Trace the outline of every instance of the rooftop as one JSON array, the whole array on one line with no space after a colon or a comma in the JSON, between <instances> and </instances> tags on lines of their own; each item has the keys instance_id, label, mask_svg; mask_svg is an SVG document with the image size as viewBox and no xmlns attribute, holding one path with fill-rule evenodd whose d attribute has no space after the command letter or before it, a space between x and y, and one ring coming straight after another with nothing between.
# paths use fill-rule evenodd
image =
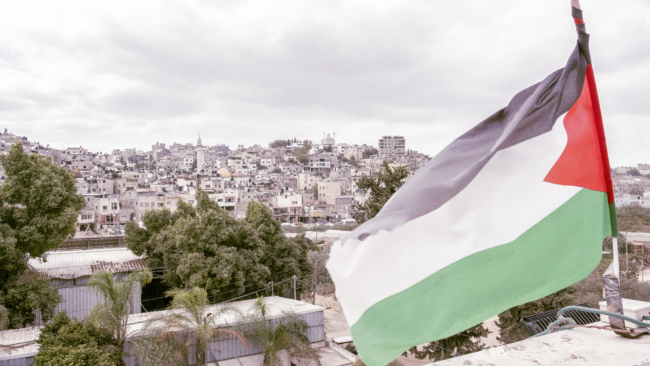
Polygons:
<instances>
[{"instance_id":1,"label":"rooftop","mask_svg":"<svg viewBox=\"0 0 650 366\"><path fill-rule=\"evenodd\" d=\"M568 366L575 365L605 366L620 365L650 366L650 335L642 335L638 338L632 339L624 338L610 331L590 328L576 328L572 330L563 331L525 340L499 347L491 348L475 353L437 362L430 366L459 366L463 365L484 366L491 366L514 365L521 366L564 365ZM594 322L593 326L601 326L607 324Z\"/></svg>"},{"instance_id":2,"label":"rooftop","mask_svg":"<svg viewBox=\"0 0 650 366\"><path fill-rule=\"evenodd\" d=\"M104 270L114 273L132 271L147 268L144 256L137 256L132 251L127 248L100 248L102 249L84 250L58 251L50 251L45 253L42 258L29 258L28 265L33 269L49 277L56 278L70 279L84 276L88 276L98 270Z\"/></svg>"}]
</instances>

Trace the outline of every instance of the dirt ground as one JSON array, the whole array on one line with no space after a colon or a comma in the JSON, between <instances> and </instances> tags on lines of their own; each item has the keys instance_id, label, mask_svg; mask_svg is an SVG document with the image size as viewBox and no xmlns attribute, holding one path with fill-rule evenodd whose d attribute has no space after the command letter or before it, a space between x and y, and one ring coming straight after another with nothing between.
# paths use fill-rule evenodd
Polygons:
<instances>
[{"instance_id":1,"label":"dirt ground","mask_svg":"<svg viewBox=\"0 0 650 366\"><path fill-rule=\"evenodd\" d=\"M316 304L327 308L324 312L325 324L325 330L326 338L331 341L332 338L351 335L349 326L344 316L340 303L331 296L326 296L316 295ZM499 342L495 339L498 335L498 328L495 323L497 316L489 319L483 323L490 332L486 338L480 339L486 346L491 347L498 346ZM432 363L432 361L427 359L423 360L417 360L414 356L410 355L408 357L400 356L399 361L405 366L418 366Z\"/></svg>"}]
</instances>

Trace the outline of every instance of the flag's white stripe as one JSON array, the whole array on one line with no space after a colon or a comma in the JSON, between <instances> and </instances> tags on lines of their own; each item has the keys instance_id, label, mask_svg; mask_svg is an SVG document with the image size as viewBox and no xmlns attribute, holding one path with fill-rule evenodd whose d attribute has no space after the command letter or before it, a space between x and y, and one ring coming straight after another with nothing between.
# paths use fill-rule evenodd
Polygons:
<instances>
[{"instance_id":1,"label":"flag's white stripe","mask_svg":"<svg viewBox=\"0 0 650 366\"><path fill-rule=\"evenodd\" d=\"M576 194L581 188L551 184L543 181L546 176L565 148L567 139L561 116L556 123L552 131L509 148L498 152L467 187L439 209L409 222L391 232L383 230L363 241L349 240L342 247L339 241L332 247L331 256L327 267L336 284L336 294L341 303L348 322L351 326L362 316L363 312L377 302L412 286L439 270L471 254L513 241Z\"/></svg>"}]
</instances>

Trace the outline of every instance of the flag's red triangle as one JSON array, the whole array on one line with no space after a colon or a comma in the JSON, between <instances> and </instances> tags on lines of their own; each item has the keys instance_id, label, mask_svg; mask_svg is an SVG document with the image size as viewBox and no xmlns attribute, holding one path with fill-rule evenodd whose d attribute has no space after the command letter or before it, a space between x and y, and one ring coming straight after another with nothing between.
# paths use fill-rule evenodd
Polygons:
<instances>
[{"instance_id":1,"label":"flag's red triangle","mask_svg":"<svg viewBox=\"0 0 650 366\"><path fill-rule=\"evenodd\" d=\"M587 73L580 97L566 115L564 119L564 124L568 137L567 146L560 157L546 177L544 181L551 183L570 186L575 186L608 193L608 199L609 203L613 202L614 198L611 186L611 178L608 159L596 89L591 65L588 65Z\"/></svg>"}]
</instances>

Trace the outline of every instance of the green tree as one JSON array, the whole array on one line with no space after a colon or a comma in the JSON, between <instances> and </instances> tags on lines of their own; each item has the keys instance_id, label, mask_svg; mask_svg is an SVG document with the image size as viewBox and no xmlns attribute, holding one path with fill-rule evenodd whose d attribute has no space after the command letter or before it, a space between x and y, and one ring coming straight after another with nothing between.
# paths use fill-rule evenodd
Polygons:
<instances>
[{"instance_id":1,"label":"green tree","mask_svg":"<svg viewBox=\"0 0 650 366\"><path fill-rule=\"evenodd\" d=\"M634 176L641 176L641 175L637 168L634 168L629 171L629 175Z\"/></svg>"},{"instance_id":2,"label":"green tree","mask_svg":"<svg viewBox=\"0 0 650 366\"><path fill-rule=\"evenodd\" d=\"M240 295L247 291L254 291L264 287L268 281L270 271L261 261L264 255L265 244L258 236L254 228L244 220L238 220L231 217L213 201L201 189L197 189L196 197L197 203L196 208L189 205L181 205L174 214L160 210L147 211L143 219L146 228L140 228L134 223L126 224L127 246L137 254L146 254L150 265L163 266L167 269L163 275L164 282L171 288L187 288L200 287L207 291L212 301L223 301Z\"/></svg>"},{"instance_id":3,"label":"green tree","mask_svg":"<svg viewBox=\"0 0 650 366\"><path fill-rule=\"evenodd\" d=\"M264 252L261 263L269 269L270 273L270 279L276 282L294 276L301 278L309 275L314 272L311 263L308 259L308 252L310 248L302 236L290 239L285 237L280 224L276 221L270 208L259 202L255 201L249 201L247 208L245 220L255 229L259 237L265 243ZM307 288L301 280L298 284L297 291L301 291ZM290 283L278 286L281 290L283 286L288 287Z\"/></svg>"},{"instance_id":4,"label":"green tree","mask_svg":"<svg viewBox=\"0 0 650 366\"><path fill-rule=\"evenodd\" d=\"M274 140L273 142L269 143L269 147L272 148L285 147L290 145L290 144L289 140Z\"/></svg>"},{"instance_id":5,"label":"green tree","mask_svg":"<svg viewBox=\"0 0 650 366\"><path fill-rule=\"evenodd\" d=\"M314 349L311 348L309 340L304 334L308 327L307 323L298 315L293 312L283 311L282 317L272 320L270 319L266 308L266 304L263 298L258 298L253 305L251 314L244 318L241 328L243 333L252 344L260 346L264 355L263 366L282 366L283 364L280 354L281 351L288 351L289 355L300 359L313 360L320 366L320 361Z\"/></svg>"},{"instance_id":6,"label":"green tree","mask_svg":"<svg viewBox=\"0 0 650 366\"><path fill-rule=\"evenodd\" d=\"M312 192L314 196L314 199L317 200L318 200L318 185L316 182L312 187Z\"/></svg>"},{"instance_id":7,"label":"green tree","mask_svg":"<svg viewBox=\"0 0 650 366\"><path fill-rule=\"evenodd\" d=\"M298 162L299 162L305 166L308 162L308 158L309 152L311 149L313 145L311 141L309 140L305 140L303 141L303 145L299 150L297 156Z\"/></svg>"},{"instance_id":8,"label":"green tree","mask_svg":"<svg viewBox=\"0 0 650 366\"><path fill-rule=\"evenodd\" d=\"M41 308L42 319L46 321L51 317L60 297L56 289L47 285L47 279L27 267L27 257L38 258L48 250L55 248L68 237L74 234L78 212L85 206L84 197L76 193L74 175L52 163L51 158L34 154L27 155L20 144L14 144L7 155L0 156L0 163L6 172L6 179L0 190L0 302L7 310L11 328L18 328L35 321L34 310Z\"/></svg>"},{"instance_id":9,"label":"green tree","mask_svg":"<svg viewBox=\"0 0 650 366\"><path fill-rule=\"evenodd\" d=\"M197 366L203 366L207 364L210 345L214 340L232 338L239 340L245 347L249 347L248 342L240 332L225 327L221 322L221 318L229 313L238 313L235 309L225 306L211 307L206 291L197 287L190 289L177 289L167 292L168 296L172 296L171 312L153 318L145 324L143 332L134 341L134 352L139 365L143 366L169 364L190 365L189 355L193 351Z\"/></svg>"},{"instance_id":10,"label":"green tree","mask_svg":"<svg viewBox=\"0 0 650 366\"><path fill-rule=\"evenodd\" d=\"M357 212L356 221L360 224L374 217L389 199L403 184L403 180L407 175L406 167L398 167L392 170L384 160L383 166L383 170L379 172L376 176L363 176L358 183L358 188L367 192L369 191L370 195L365 203L361 204L356 203Z\"/></svg>"},{"instance_id":11,"label":"green tree","mask_svg":"<svg viewBox=\"0 0 650 366\"><path fill-rule=\"evenodd\" d=\"M633 232L650 232L650 208L648 208L637 206L622 206L617 208L617 216L620 232L624 232L628 231Z\"/></svg>"},{"instance_id":12,"label":"green tree","mask_svg":"<svg viewBox=\"0 0 650 366\"><path fill-rule=\"evenodd\" d=\"M40 346L39 351L35 357L33 365L38 366L114 366L120 362L116 351L117 345L110 332L106 330L95 326L86 321L79 321L69 318L64 310L46 324L41 331L37 342Z\"/></svg>"},{"instance_id":13,"label":"green tree","mask_svg":"<svg viewBox=\"0 0 650 366\"><path fill-rule=\"evenodd\" d=\"M429 343L424 346L419 351L416 346L407 351L419 359L428 359L435 362L447 359L455 356L454 352L460 355L472 353L483 349L485 345L481 343L480 338L488 336L488 330L481 324L480 324L450 337L437 341ZM405 357L407 352L404 352Z\"/></svg>"},{"instance_id":14,"label":"green tree","mask_svg":"<svg viewBox=\"0 0 650 366\"><path fill-rule=\"evenodd\" d=\"M370 148L366 149L365 149L362 154L362 158L365 159L378 154L379 153L377 149L373 147Z\"/></svg>"},{"instance_id":15,"label":"green tree","mask_svg":"<svg viewBox=\"0 0 650 366\"><path fill-rule=\"evenodd\" d=\"M639 185L635 185L630 188L629 193L630 195L643 196L643 190Z\"/></svg>"},{"instance_id":16,"label":"green tree","mask_svg":"<svg viewBox=\"0 0 650 366\"><path fill-rule=\"evenodd\" d=\"M283 171L279 168L275 168L270 172L273 174L281 174L282 172Z\"/></svg>"},{"instance_id":17,"label":"green tree","mask_svg":"<svg viewBox=\"0 0 650 366\"><path fill-rule=\"evenodd\" d=\"M143 286L151 281L153 277L151 271L147 269L137 271L132 273L123 281L118 281L116 277L104 270L100 270L93 273L88 283L88 286L95 289L102 299L91 311L89 319L92 324L105 329L112 335L116 346L115 353L118 360L117 364L121 365L125 364L122 357L127 339L127 327L129 315L131 313L132 297L138 286Z\"/></svg>"},{"instance_id":18,"label":"green tree","mask_svg":"<svg viewBox=\"0 0 650 366\"><path fill-rule=\"evenodd\" d=\"M575 288L569 287L540 299L514 307L498 315L497 325L500 330L500 335L497 339L503 344L507 344L519 341L530 337L519 323L522 317L577 304L577 299L575 295Z\"/></svg>"}]
</instances>

